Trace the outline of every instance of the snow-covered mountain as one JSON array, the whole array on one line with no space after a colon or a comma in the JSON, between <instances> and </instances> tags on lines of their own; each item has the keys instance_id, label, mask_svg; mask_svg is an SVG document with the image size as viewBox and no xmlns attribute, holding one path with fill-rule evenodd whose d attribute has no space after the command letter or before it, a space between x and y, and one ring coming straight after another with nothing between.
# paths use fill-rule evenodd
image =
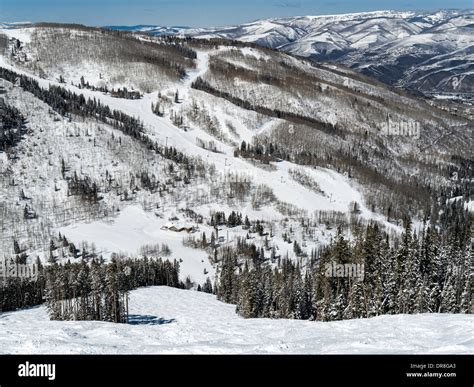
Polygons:
<instances>
[{"instance_id":1,"label":"snow-covered mountain","mask_svg":"<svg viewBox=\"0 0 474 387\"><path fill-rule=\"evenodd\" d=\"M94 212L124 210L129 201L148 203L155 199L166 220L194 202L193 209L208 217L218 199L226 212L239 209L251 218L278 223L286 213L313 215L317 213L350 214L357 203L357 213L364 221L377 220L389 231L399 232L399 222L404 212L419 216L430 195L427 190L453 188L447 172L439 170L439 162L447 168L452 164L445 154L468 158L472 148L472 127L459 105L454 116L446 106L439 107L396 91L346 68L330 64L317 64L276 51L257 47L213 46L190 40L187 46L174 42L168 43L159 38L110 33L92 28L59 25L24 28L5 28L1 30L6 51L0 58L2 67L34 77L42 87L60 86L141 120L147 137L164 146L171 146L188 157L204 162L205 170L197 181L183 185L186 190L166 188L176 206L169 206L162 189L147 193L148 179L144 180L142 189L126 192L138 182L127 173L155 175L156 168L181 183L184 171L166 171L167 162L160 157L146 162L150 156L129 137L123 138L136 153L114 160L117 149L108 142L106 133L111 131L117 139L117 128L95 131L95 143L79 136L73 141L53 133L92 132L91 123L86 120L73 125L51 113L46 106L21 88L3 83L8 102L28 117L28 130L38 133L38 138L27 136L19 143L18 152L24 147L40 151L61 148L64 154L48 161L35 152L23 151L21 160L32 168L21 169L15 160L5 159L2 167L16 183L6 180L2 190L10 199L1 204L21 218L26 204L38 203L37 215L50 229L93 220L86 215L61 220L40 204L55 197L55 209L69 212L69 181L48 165L62 162L85 179L96 182L106 197ZM418 131L392 137L384 132L389 122L416 123ZM131 251L121 236L125 231L111 230L110 236L119 251L137 252L138 245ZM304 241L308 253L320 243L328 240L333 232L322 232L315 227L317 239L310 243ZM69 235L85 236L110 253L114 250L83 230L78 233L68 229ZM246 180L245 186L237 196L229 182L233 175ZM120 175L115 194L111 194L108 179L113 172ZM118 98L116 90L126 90L138 93L139 99ZM165 220L157 224L144 219L143 230L165 226ZM7 253L12 248L10 232L1 236ZM17 205L18 181L24 181L25 194ZM232 230L227 237L231 239L245 234L244 230ZM35 167L43 163L42 177L38 182ZM94 148L103 143L100 163ZM231 190L219 199L222 183ZM75 156L80 148L88 155L84 160ZM50 245L47 238L32 249ZM28 232L20 227L18 237L25 238ZM425 171L421 181L412 171ZM419 189L407 191L406 186L416 185ZM157 239L154 233L143 244ZM37 140L44 144L37 149Z\"/></svg>"},{"instance_id":2,"label":"snow-covered mountain","mask_svg":"<svg viewBox=\"0 0 474 387\"><path fill-rule=\"evenodd\" d=\"M334 61L350 67L364 74L375 77L386 83L430 93L472 93L474 89L474 56L474 11L463 11L445 10L443 11L422 13L418 12L383 11L337 15L308 16L260 20L240 25L220 28L185 29L177 31L174 27L168 32L203 38L222 38L254 43L267 47L275 48L300 56L326 61ZM140 27L132 30L162 34L166 29L158 27L144 29Z\"/></svg>"},{"instance_id":3,"label":"snow-covered mountain","mask_svg":"<svg viewBox=\"0 0 474 387\"><path fill-rule=\"evenodd\" d=\"M166 27L162 26L146 25L135 25L131 26L106 26L103 28L114 30L135 32L146 33L151 34L156 36L167 35L172 35L181 33L185 33L186 30L190 29L189 27L181 26L174 26Z\"/></svg>"},{"instance_id":4,"label":"snow-covered mountain","mask_svg":"<svg viewBox=\"0 0 474 387\"><path fill-rule=\"evenodd\" d=\"M327 321L393 314L440 312L453 314L470 312L469 239L474 140L471 109L467 105L413 96L339 64L315 62L292 54L244 42L166 37L63 24L0 27L0 259L24 265L42 261L45 274L32 289L30 281L12 281L0 287L0 308L7 311L43 303L45 293L52 319L101 320L71 326L63 322L47 322L44 307L2 315L0 322L11 326L12 335L0 336L1 347L12 353L19 340L19 322L32 319L44 328L46 338L59 331L55 348L29 338L19 351L65 351L66 340L71 344L69 352L122 352L108 345L121 339L128 346L122 351L167 352L173 347L182 352L254 352L263 345L267 352L338 352L360 350L354 336L318 342L320 331L335 329L346 330L346 325L244 320L234 314L235 306L225 306L209 295L166 289L144 289L131 293L131 321L148 327L125 324L113 329L104 321L125 322L126 292L139 286L164 285L214 292L222 302L237 304L240 316ZM471 342L424 336L439 320L467 326L466 318L447 316L389 317L347 323L364 337L376 330L383 336L400 321L410 327L423 325L422 336L417 329L417 346L398 341L394 351L470 351ZM324 272L330 261L342 266L368 264L366 283ZM233 336L220 337L224 328L233 333L257 331L237 348ZM288 338L281 348L272 343L279 328ZM366 340L360 352L379 352L383 348ZM198 330L195 324L205 318L211 323ZM164 346L148 345L158 337Z\"/></svg>"}]
</instances>

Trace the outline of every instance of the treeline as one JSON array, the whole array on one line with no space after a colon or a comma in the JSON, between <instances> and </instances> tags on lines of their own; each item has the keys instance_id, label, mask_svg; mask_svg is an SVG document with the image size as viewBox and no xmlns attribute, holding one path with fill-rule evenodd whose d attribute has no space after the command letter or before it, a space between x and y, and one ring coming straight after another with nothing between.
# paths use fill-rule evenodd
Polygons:
<instances>
[{"instance_id":1,"label":"treeline","mask_svg":"<svg viewBox=\"0 0 474 387\"><path fill-rule=\"evenodd\" d=\"M162 146L158 142L154 141L144 134L144 127L141 121L118 110L111 110L108 105L104 105L98 100L89 98L86 100L83 94L78 95L62 87L56 86L52 86L48 89L41 88L36 80L1 67L0 68L0 77L10 82L14 83L18 80L20 85L24 90L32 93L33 95L47 104L55 111L61 115L65 116L73 114L84 117L90 117L110 125L126 134L138 140L150 150L154 151L163 157L179 164L184 164L190 175L195 168L192 163L192 159L172 146Z\"/></svg>"},{"instance_id":2,"label":"treeline","mask_svg":"<svg viewBox=\"0 0 474 387\"><path fill-rule=\"evenodd\" d=\"M110 124L115 128L121 130L126 134L136 138L144 131L143 123L133 117L129 116L118 110L111 110L109 106L101 104L101 102L90 98L86 100L83 94L78 95L62 87L50 85L49 89L42 88L37 81L29 77L11 71L4 68L0 68L0 77L10 82L14 83L19 79L19 86L26 91L31 93L37 98L49 105L52 109L61 115L73 114L81 116L93 117L105 123Z\"/></svg>"},{"instance_id":3,"label":"treeline","mask_svg":"<svg viewBox=\"0 0 474 387\"><path fill-rule=\"evenodd\" d=\"M44 291L45 287L44 268L39 259L37 259L36 264L38 276L34 281L28 278L23 278L19 276L7 276L3 278L0 277L0 312L6 312L39 305L44 302ZM18 255L17 255L15 259L9 259L8 266L17 268L20 264L24 264L24 259ZM0 265L5 265L7 261L3 262L0 262Z\"/></svg>"},{"instance_id":4,"label":"treeline","mask_svg":"<svg viewBox=\"0 0 474 387\"><path fill-rule=\"evenodd\" d=\"M234 157L250 158L258 161L264 164L268 164L273 161L277 161L282 156L278 150L277 146L270 142L266 145L260 144L258 143L253 145L242 141L240 147L234 150Z\"/></svg>"},{"instance_id":5,"label":"treeline","mask_svg":"<svg viewBox=\"0 0 474 387\"><path fill-rule=\"evenodd\" d=\"M172 49L179 53L184 57L191 59L197 59L197 52L186 45L187 39L182 39L182 38L169 35L158 37L158 41L163 42L168 46L172 47Z\"/></svg>"},{"instance_id":6,"label":"treeline","mask_svg":"<svg viewBox=\"0 0 474 387\"><path fill-rule=\"evenodd\" d=\"M344 132L334 125L320 121L314 118L301 115L295 113L282 111L277 109L273 109L262 106L253 105L249 100L243 100L224 91L219 90L211 85L200 77L198 77L191 85L192 89L200 90L217 97L225 99L237 106L247 110L251 110L264 115L281 119L297 124L307 125L313 128L329 134L337 136L344 139L345 137Z\"/></svg>"},{"instance_id":7,"label":"treeline","mask_svg":"<svg viewBox=\"0 0 474 387\"><path fill-rule=\"evenodd\" d=\"M279 53L278 50L263 46L256 43L250 42L246 42L224 38L220 38L216 37L210 38L182 37L169 35L165 38L173 40L186 42L190 46L197 49L219 49L219 47L229 47L254 48L266 53L270 54L275 53ZM290 53L285 55L291 55Z\"/></svg>"},{"instance_id":8,"label":"treeline","mask_svg":"<svg viewBox=\"0 0 474 387\"><path fill-rule=\"evenodd\" d=\"M225 212L221 211L218 211L211 214L211 218L209 224L214 227L218 226L222 226L224 225L230 228L236 227L245 224L249 229L250 223L248 217L246 216L244 221L241 213L232 211L227 218Z\"/></svg>"},{"instance_id":9,"label":"treeline","mask_svg":"<svg viewBox=\"0 0 474 387\"><path fill-rule=\"evenodd\" d=\"M40 260L36 261L35 277L27 278L19 275L4 278L0 283L0 312L13 311L46 303L51 320L92 320L116 322L126 322L128 313L128 292L139 287L152 286L165 286L185 288L185 284L179 280L179 264L176 260L172 262L160 259L145 259L113 258L110 263L106 263L102 258L94 258L89 261L83 259L78 263L72 263L68 261L64 264L59 264L54 260L50 260L51 264L43 266ZM19 258L10 262L9 267L20 264Z\"/></svg>"},{"instance_id":10,"label":"treeline","mask_svg":"<svg viewBox=\"0 0 474 387\"><path fill-rule=\"evenodd\" d=\"M117 98L130 99L134 100L142 98L142 94L138 91L129 91L125 86L123 89L119 88L117 90L113 89L112 88L111 95L111 96Z\"/></svg>"},{"instance_id":11,"label":"treeline","mask_svg":"<svg viewBox=\"0 0 474 387\"><path fill-rule=\"evenodd\" d=\"M10 40L8 36L2 33L0 35L0 50L4 50L8 48Z\"/></svg>"},{"instance_id":12,"label":"treeline","mask_svg":"<svg viewBox=\"0 0 474 387\"><path fill-rule=\"evenodd\" d=\"M87 81L85 81L84 76L81 76L80 80L80 84L76 85L79 89L88 89L94 91L99 91L103 93L109 93L109 90L107 86L103 86L97 87L93 85L92 85ZM58 81L60 83L66 83L65 78L61 75L60 74ZM72 86L73 85L75 83L71 82ZM101 79L102 75L100 75Z\"/></svg>"},{"instance_id":13,"label":"treeline","mask_svg":"<svg viewBox=\"0 0 474 387\"><path fill-rule=\"evenodd\" d=\"M173 77L182 78L186 77L186 68L194 66L194 61L197 57L197 52L177 41L173 42L162 39L139 39L136 35L129 32L71 24L41 23L32 36L33 45L39 50L39 56L48 66L57 61L68 61L72 58L79 57L85 52L90 52L94 59L125 65L136 63L148 64L156 66ZM91 34L76 34L75 31L85 31Z\"/></svg>"},{"instance_id":14,"label":"treeline","mask_svg":"<svg viewBox=\"0 0 474 387\"><path fill-rule=\"evenodd\" d=\"M340 229L334 241L310 260L307 265L283 259L278 268L273 268L261 259L255 259L259 255L247 256L242 269L237 252L227 248L224 253L217 291L218 298L224 302L236 304L238 313L247 319L260 317L303 319L327 321L370 317L387 314L437 313L472 313L472 284L473 268L470 229L472 222L471 217L468 223L451 228L447 237L432 227L427 227L418 235L412 229L410 222L406 222L405 231L398 246L390 246L388 238L375 224L371 224L358 234L353 243L347 240Z\"/></svg>"},{"instance_id":15,"label":"treeline","mask_svg":"<svg viewBox=\"0 0 474 387\"><path fill-rule=\"evenodd\" d=\"M87 320L106 321L118 323L126 323L128 318L128 296L130 291L139 287L148 286L163 286L179 287L179 264L176 260L172 263L168 261L144 259L140 260L126 259L113 259L107 264L100 260L93 260L90 265L85 262L61 265L55 264L48 266L45 273L46 283L45 293L47 306L51 320Z\"/></svg>"},{"instance_id":16,"label":"treeline","mask_svg":"<svg viewBox=\"0 0 474 387\"><path fill-rule=\"evenodd\" d=\"M81 76L80 83L76 86L80 89L84 89L84 88L89 90L101 92L108 95L110 91L110 95L115 98L131 99L133 100L143 98L142 94L138 91L131 91L126 88L128 87L119 88L115 89L113 88L109 91L108 85L102 86L96 86L92 85ZM58 79L59 83L66 83L64 78L61 74ZM102 77L102 75L99 76ZM75 84L71 83L73 85Z\"/></svg>"},{"instance_id":17,"label":"treeline","mask_svg":"<svg viewBox=\"0 0 474 387\"><path fill-rule=\"evenodd\" d=\"M237 77L243 80L258 84L267 84L282 88L281 87L285 86L286 76L285 72L277 71L281 65L290 75L299 72L294 66L285 65L285 62L281 60L275 64L265 63L265 68L258 71L250 71L246 68L227 61L223 58L229 57L231 60L235 58L238 62L251 63L253 60L258 61L258 59L248 59L239 52L230 51L219 57L215 56L211 58L209 66L211 71L215 74L217 72L224 75L230 79ZM304 80L308 83L308 78Z\"/></svg>"},{"instance_id":18,"label":"treeline","mask_svg":"<svg viewBox=\"0 0 474 387\"><path fill-rule=\"evenodd\" d=\"M26 132L26 120L19 110L7 104L2 97L0 100L0 151L4 151L18 143Z\"/></svg>"}]
</instances>

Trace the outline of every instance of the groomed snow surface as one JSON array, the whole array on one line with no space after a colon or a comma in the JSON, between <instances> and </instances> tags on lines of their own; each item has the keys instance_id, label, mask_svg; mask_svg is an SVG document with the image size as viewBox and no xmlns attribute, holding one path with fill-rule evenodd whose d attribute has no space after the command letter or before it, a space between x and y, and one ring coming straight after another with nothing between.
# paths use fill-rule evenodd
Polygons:
<instances>
[{"instance_id":1,"label":"groomed snow surface","mask_svg":"<svg viewBox=\"0 0 474 387\"><path fill-rule=\"evenodd\" d=\"M131 324L117 324L101 322L63 322L49 321L45 307L40 307L16 312L0 314L0 352L11 354L120 354L280 354L288 353L299 354L321 354L352 353L356 354L389 353L455 354L474 353L474 319L468 315L445 315L433 314L384 316L368 319L324 323L307 321L258 319L242 319L235 312L235 306L222 303L216 300L215 296L203 293L164 287L139 288L131 293L130 306Z\"/></svg>"}]
</instances>

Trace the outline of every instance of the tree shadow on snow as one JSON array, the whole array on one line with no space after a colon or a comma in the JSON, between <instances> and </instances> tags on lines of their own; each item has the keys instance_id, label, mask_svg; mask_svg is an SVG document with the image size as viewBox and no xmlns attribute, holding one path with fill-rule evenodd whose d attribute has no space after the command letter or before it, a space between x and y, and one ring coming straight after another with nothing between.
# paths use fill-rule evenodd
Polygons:
<instances>
[{"instance_id":1,"label":"tree shadow on snow","mask_svg":"<svg viewBox=\"0 0 474 387\"><path fill-rule=\"evenodd\" d=\"M175 319L170 319L158 318L157 316L149 315L129 315L128 320L128 324L135 325L159 325L170 324L176 321Z\"/></svg>"}]
</instances>

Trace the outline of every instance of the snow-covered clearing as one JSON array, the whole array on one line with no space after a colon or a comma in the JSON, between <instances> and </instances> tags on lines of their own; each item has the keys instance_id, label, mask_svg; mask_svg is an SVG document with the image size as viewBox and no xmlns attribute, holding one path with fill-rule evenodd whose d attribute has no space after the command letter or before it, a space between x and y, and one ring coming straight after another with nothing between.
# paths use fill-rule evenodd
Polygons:
<instances>
[{"instance_id":1,"label":"snow-covered clearing","mask_svg":"<svg viewBox=\"0 0 474 387\"><path fill-rule=\"evenodd\" d=\"M209 262L207 253L201 250L183 246L182 241L186 234L163 229L162 226L169 222L165 219L158 217L153 213L147 213L138 206L129 206L113 221L109 223L103 222L81 223L62 228L61 233L77 244L83 241L96 244L104 258L108 258L111 253L117 253L121 252L133 255L138 254L142 246L166 243L171 250L171 256L165 259L172 259L183 260L180 264L182 281L189 275L192 280L200 284L204 283L207 277L213 278L215 270ZM204 275L204 269L208 273Z\"/></svg>"},{"instance_id":2,"label":"snow-covered clearing","mask_svg":"<svg viewBox=\"0 0 474 387\"><path fill-rule=\"evenodd\" d=\"M355 353L361 354L386 353L421 353L425 354L474 353L474 319L468 315L400 315L326 323L307 321L256 319L245 320L236 314L234 306L221 303L214 296L203 293L163 287L142 288L132 292L130 303L131 324L117 324L101 322L65 322L49 321L45 308L41 307L0 315L0 353L47 354L77 354L81 353L98 354L115 354L119 353L140 354L160 353L177 354L181 353L204 354L282 354L286 353L303 354L318 354Z\"/></svg>"}]
</instances>

